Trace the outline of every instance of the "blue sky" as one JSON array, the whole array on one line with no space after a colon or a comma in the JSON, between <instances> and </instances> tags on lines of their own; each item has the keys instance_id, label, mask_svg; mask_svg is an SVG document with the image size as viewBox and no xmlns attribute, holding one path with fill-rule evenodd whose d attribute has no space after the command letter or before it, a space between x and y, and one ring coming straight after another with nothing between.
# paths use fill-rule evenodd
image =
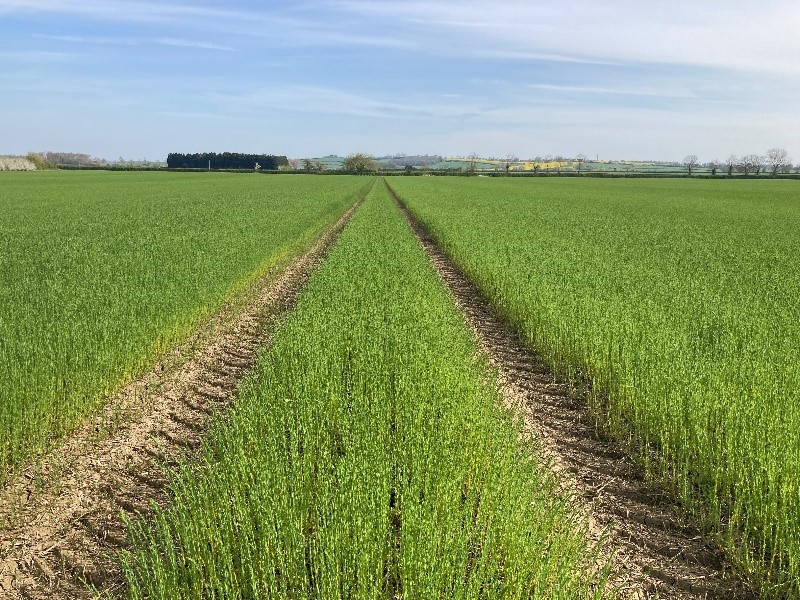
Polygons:
<instances>
[{"instance_id":1,"label":"blue sky","mask_svg":"<svg viewBox=\"0 0 800 600\"><path fill-rule=\"evenodd\" d=\"M452 155L598 155L602 158L679 160L691 152L706 160L784 147L800 161L800 4L794 0L673 0L669 2L561 0L557 2L444 0L373 2L350 0L277 2L188 0L0 0L0 154L17 154L35 150L74 151L105 157L164 159L168 152L227 151L278 153L296 157L363 151L379 155L401 152Z\"/></svg>"}]
</instances>

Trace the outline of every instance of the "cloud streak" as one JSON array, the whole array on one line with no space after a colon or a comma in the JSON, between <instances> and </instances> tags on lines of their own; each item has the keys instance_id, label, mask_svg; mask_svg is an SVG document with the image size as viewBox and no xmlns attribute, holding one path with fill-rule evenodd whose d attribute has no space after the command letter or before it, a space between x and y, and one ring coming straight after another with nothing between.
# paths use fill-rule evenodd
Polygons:
<instances>
[{"instance_id":1,"label":"cloud streak","mask_svg":"<svg viewBox=\"0 0 800 600\"><path fill-rule=\"evenodd\" d=\"M0 14L55 13L109 21L152 22L271 38L286 45L307 45L366 46L413 49L434 55L463 54L508 60L570 62L589 64L652 63L701 66L749 71L800 74L800 5L792 0L763 0L755 11L752 5L738 2L678 0L668 3L643 3L638 0L610 0L600 4L577 0L562 0L557 4L542 5L521 0L506 0L496 5L480 0L409 0L391 3L362 0L338 0L313 2L305 8L275 12L270 6L265 9L219 8L186 3L118 0L0 0ZM364 30L391 33L365 34Z\"/></svg>"},{"instance_id":2,"label":"cloud streak","mask_svg":"<svg viewBox=\"0 0 800 600\"><path fill-rule=\"evenodd\" d=\"M319 114L344 115L374 119L390 119L394 120L413 119L462 119L481 115L481 109L449 100L444 102L431 98L409 98L407 102L400 102L331 87L325 87L310 85L288 85L275 89L263 89L247 94L213 94L209 95L223 110L233 110L252 114L265 113L276 110L309 114Z\"/></svg>"},{"instance_id":3,"label":"cloud streak","mask_svg":"<svg viewBox=\"0 0 800 600\"><path fill-rule=\"evenodd\" d=\"M686 99L698 97L694 92L683 92L672 90L619 89L615 88L599 87L592 87L569 85L541 84L528 84L529 88L545 91L569 93L569 94L608 95L637 96L660 98L681 98Z\"/></svg>"},{"instance_id":4,"label":"cloud streak","mask_svg":"<svg viewBox=\"0 0 800 600\"><path fill-rule=\"evenodd\" d=\"M225 51L234 51L233 47L210 42L168 37L154 38L110 37L93 37L62 35L33 34L35 38L59 42L75 44L125 46L142 46L155 44L165 46Z\"/></svg>"},{"instance_id":5,"label":"cloud streak","mask_svg":"<svg viewBox=\"0 0 800 600\"><path fill-rule=\"evenodd\" d=\"M242 12L172 3L158 3L145 1L117 0L110 2L99 0L0 0L0 14L20 14L53 13L68 14L113 21L162 21L172 19L227 19L244 18L246 13Z\"/></svg>"},{"instance_id":6,"label":"cloud streak","mask_svg":"<svg viewBox=\"0 0 800 600\"><path fill-rule=\"evenodd\" d=\"M208 42L204 42L174 38L160 38L154 41L161 45L177 47L227 51L234 51L233 47Z\"/></svg>"},{"instance_id":7,"label":"cloud streak","mask_svg":"<svg viewBox=\"0 0 800 600\"><path fill-rule=\"evenodd\" d=\"M41 51L0 51L0 59L6 60L15 63L58 63L74 61L85 56L77 53Z\"/></svg>"},{"instance_id":8,"label":"cloud streak","mask_svg":"<svg viewBox=\"0 0 800 600\"><path fill-rule=\"evenodd\" d=\"M657 63L695 65L740 70L800 73L800 35L800 4L790 0L765 0L757 6L740 2L677 0L667 3L643 3L638 0L611 0L601 3L591 3L580 0L562 0L558 3L545 5L519 0L506 1L498 5L475 0L441 0L434 2L415 0L391 3L377 3L364 0L340 0L331 3L342 11L367 15L381 22L399 20L418 30L439 32L435 39L440 46L469 48L477 46L491 51L535 59L550 56L609 62Z\"/></svg>"}]
</instances>

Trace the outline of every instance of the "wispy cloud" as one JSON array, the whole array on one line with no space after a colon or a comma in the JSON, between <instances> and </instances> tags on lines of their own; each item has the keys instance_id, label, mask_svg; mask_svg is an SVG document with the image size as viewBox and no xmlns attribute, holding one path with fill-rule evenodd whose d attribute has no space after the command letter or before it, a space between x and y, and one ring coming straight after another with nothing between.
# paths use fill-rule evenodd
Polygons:
<instances>
[{"instance_id":1,"label":"wispy cloud","mask_svg":"<svg viewBox=\"0 0 800 600\"><path fill-rule=\"evenodd\" d=\"M463 102L445 101L437 101L433 98L408 97L408 102L400 102L330 87L303 85L285 85L278 88L260 90L247 94L215 94L209 95L222 106L252 113L280 110L308 114L330 114L382 119L463 119L480 114L483 110Z\"/></svg>"},{"instance_id":2,"label":"wispy cloud","mask_svg":"<svg viewBox=\"0 0 800 600\"><path fill-rule=\"evenodd\" d=\"M403 2L373 2L369 0L333 0L331 4L344 11L368 16L380 22L399 21L416 30L435 34L433 49L479 48L513 56L570 57L596 61L701 65L738 70L800 73L800 35L800 4L792 0L763 0L756 8L742 2L676 0L666 3L643 3L639 0L611 0L601 3L590 3L583 0L563 0L554 4L532 3L526 0L505 0L499 4L476 0L407 0Z\"/></svg>"},{"instance_id":3,"label":"wispy cloud","mask_svg":"<svg viewBox=\"0 0 800 600\"><path fill-rule=\"evenodd\" d=\"M673 90L624 89L602 87L594 87L548 84L527 84L529 88L538 90L576 94L605 95L642 96L646 97L669 98L697 98L696 93Z\"/></svg>"},{"instance_id":4,"label":"wispy cloud","mask_svg":"<svg viewBox=\"0 0 800 600\"><path fill-rule=\"evenodd\" d=\"M51 13L72 14L99 19L119 21L163 21L172 19L189 18L216 19L243 18L247 15L242 11L235 11L184 4L166 2L162 3L132 0L116 0L112 2L101 0L0 0L0 14Z\"/></svg>"},{"instance_id":5,"label":"wispy cloud","mask_svg":"<svg viewBox=\"0 0 800 600\"><path fill-rule=\"evenodd\" d=\"M76 53L55 52L41 51L2 51L0 54L0 59L21 63L47 63L73 61L82 58L83 55Z\"/></svg>"},{"instance_id":6,"label":"wispy cloud","mask_svg":"<svg viewBox=\"0 0 800 600\"><path fill-rule=\"evenodd\" d=\"M216 35L241 36L258 40L269 46L301 48L338 47L351 48L374 47L414 50L418 45L414 40L401 37L366 33L362 23L345 15L293 15L291 11L276 11L271 8L246 10L242 8L213 8L173 2L158 3L149 1L117 0L110 2L94 0L0 0L0 13L21 14L53 13L105 21L144 23L162 26L172 31L202 31ZM131 40L63 35L48 38L79 43L107 43L130 44ZM214 42L192 42L191 46L208 49L227 50L230 46ZM183 37L164 36L166 41L185 46Z\"/></svg>"},{"instance_id":7,"label":"wispy cloud","mask_svg":"<svg viewBox=\"0 0 800 600\"><path fill-rule=\"evenodd\" d=\"M526 51L507 49L503 50L474 47L466 50L458 49L457 53L492 59L537 62L547 62L566 63L613 66L622 64L618 61L614 61L596 58L574 55Z\"/></svg>"},{"instance_id":8,"label":"wispy cloud","mask_svg":"<svg viewBox=\"0 0 800 600\"><path fill-rule=\"evenodd\" d=\"M188 40L176 38L160 38L154 41L159 44L169 46L205 49L225 51L230 51L235 50L231 47L213 43Z\"/></svg>"},{"instance_id":9,"label":"wispy cloud","mask_svg":"<svg viewBox=\"0 0 800 600\"><path fill-rule=\"evenodd\" d=\"M166 46L226 51L233 51L234 47L210 42L168 37L154 38L112 37L96 37L61 35L34 34L35 38L77 44L98 45L141 46L154 44Z\"/></svg>"},{"instance_id":10,"label":"wispy cloud","mask_svg":"<svg viewBox=\"0 0 800 600\"><path fill-rule=\"evenodd\" d=\"M158 114L170 118L177 118L196 122L199 121L203 122L211 120L218 120L225 121L236 118L231 115L224 113L201 112L158 111Z\"/></svg>"},{"instance_id":11,"label":"wispy cloud","mask_svg":"<svg viewBox=\"0 0 800 600\"><path fill-rule=\"evenodd\" d=\"M130 38L92 37L69 35L60 35L38 34L33 34L33 38L62 42L77 44L103 44L126 45L137 45L136 40Z\"/></svg>"},{"instance_id":12,"label":"wispy cloud","mask_svg":"<svg viewBox=\"0 0 800 600\"><path fill-rule=\"evenodd\" d=\"M226 2L224 8L179 1L154 2L150 0L0 0L0 14L56 13L113 21L157 22L177 28L184 26L270 38L283 44L315 46L328 45L417 49L419 54L452 55L462 53L500 59L569 62L588 64L649 63L707 66L738 70L800 74L800 35L800 4L792 0L762 0L757 9L739 2L677 0L667 3L643 3L638 0L609 0L603 3L569 0L544 5L523 0L506 0L493 4L480 0L405 0L401 2L375 2L371 0L322 0L276 12L272 6L245 9ZM386 32L379 35L364 31Z\"/></svg>"}]
</instances>

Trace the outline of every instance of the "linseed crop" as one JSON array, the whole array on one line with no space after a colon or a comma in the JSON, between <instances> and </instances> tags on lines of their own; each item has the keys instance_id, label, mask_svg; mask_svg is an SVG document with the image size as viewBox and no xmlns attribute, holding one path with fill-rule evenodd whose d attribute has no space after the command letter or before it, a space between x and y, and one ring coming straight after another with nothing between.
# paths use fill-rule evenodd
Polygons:
<instances>
[{"instance_id":1,"label":"linseed crop","mask_svg":"<svg viewBox=\"0 0 800 600\"><path fill-rule=\"evenodd\" d=\"M48 173L3 173L0 218L0 476L62 436L120 386L152 364L159 355L181 341L229 297L290 256L337 217L365 190L365 181L355 178L284 178L238 175L46 172Z\"/></svg>"},{"instance_id":2,"label":"linseed crop","mask_svg":"<svg viewBox=\"0 0 800 600\"><path fill-rule=\"evenodd\" d=\"M628 441L647 469L691 509L711 540L725 548L747 577L757 580L764 594L785 597L800 593L800 291L800 206L796 182L559 179L555 180L393 178L392 186L422 223L530 345L567 379L591 381L595 414L607 432Z\"/></svg>"},{"instance_id":3,"label":"linseed crop","mask_svg":"<svg viewBox=\"0 0 800 600\"><path fill-rule=\"evenodd\" d=\"M123 555L131 598L410 598L597 598L602 593L604 572L584 537L585 526L519 437L519 426L500 405L487 365L478 357L476 343L401 214L379 183L318 270L241 391L231 415L212 429L203 461L186 467L173 482L171 507L131 526L132 551Z\"/></svg>"}]
</instances>

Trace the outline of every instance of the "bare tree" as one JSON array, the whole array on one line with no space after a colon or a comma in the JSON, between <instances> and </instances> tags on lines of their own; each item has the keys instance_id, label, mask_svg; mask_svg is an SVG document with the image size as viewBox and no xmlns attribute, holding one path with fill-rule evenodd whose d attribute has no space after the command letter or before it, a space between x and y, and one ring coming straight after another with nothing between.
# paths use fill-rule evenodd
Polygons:
<instances>
[{"instance_id":1,"label":"bare tree","mask_svg":"<svg viewBox=\"0 0 800 600\"><path fill-rule=\"evenodd\" d=\"M743 174L747 176L752 167L751 156L753 155L743 155L739 160L738 164L739 168L743 173Z\"/></svg>"},{"instance_id":2,"label":"bare tree","mask_svg":"<svg viewBox=\"0 0 800 600\"><path fill-rule=\"evenodd\" d=\"M776 147L768 150L765 157L767 162L771 168L771 174L774 176L783 165L790 162L789 154L785 148L780 148Z\"/></svg>"},{"instance_id":3,"label":"bare tree","mask_svg":"<svg viewBox=\"0 0 800 600\"><path fill-rule=\"evenodd\" d=\"M313 171L314 165L313 161L309 158L305 158L304 160L303 158L303 166L305 171L309 173Z\"/></svg>"},{"instance_id":4,"label":"bare tree","mask_svg":"<svg viewBox=\"0 0 800 600\"><path fill-rule=\"evenodd\" d=\"M752 163L754 166L756 175L760 175L761 172L764 167L765 163L765 156L758 154L752 154Z\"/></svg>"},{"instance_id":5,"label":"bare tree","mask_svg":"<svg viewBox=\"0 0 800 600\"><path fill-rule=\"evenodd\" d=\"M746 175L750 172L754 172L757 176L760 173L764 163L764 157L757 154L748 154L740 158L740 165L745 175Z\"/></svg>"},{"instance_id":6,"label":"bare tree","mask_svg":"<svg viewBox=\"0 0 800 600\"><path fill-rule=\"evenodd\" d=\"M468 157L468 168L467 170L469 174L475 174L477 169L477 161L479 157L478 154L473 152Z\"/></svg>"},{"instance_id":7,"label":"bare tree","mask_svg":"<svg viewBox=\"0 0 800 600\"><path fill-rule=\"evenodd\" d=\"M692 170L698 163L698 157L693 154L686 156L683 160L683 166L687 168L689 177L692 175Z\"/></svg>"},{"instance_id":8,"label":"bare tree","mask_svg":"<svg viewBox=\"0 0 800 600\"><path fill-rule=\"evenodd\" d=\"M734 167L739 164L739 159L733 153L726 159L725 163L727 167L727 173L730 177L732 175Z\"/></svg>"},{"instance_id":9,"label":"bare tree","mask_svg":"<svg viewBox=\"0 0 800 600\"><path fill-rule=\"evenodd\" d=\"M343 165L343 169L350 172L361 173L372 172L377 169L375 161L370 155L363 153L357 153L346 156Z\"/></svg>"},{"instance_id":10,"label":"bare tree","mask_svg":"<svg viewBox=\"0 0 800 600\"><path fill-rule=\"evenodd\" d=\"M321 173L325 168L324 164L320 161L316 161L313 165L316 171Z\"/></svg>"},{"instance_id":11,"label":"bare tree","mask_svg":"<svg viewBox=\"0 0 800 600\"><path fill-rule=\"evenodd\" d=\"M582 153L579 153L575 158L575 162L577 162L577 171L580 172L583 164L586 160L586 155Z\"/></svg>"},{"instance_id":12,"label":"bare tree","mask_svg":"<svg viewBox=\"0 0 800 600\"><path fill-rule=\"evenodd\" d=\"M712 176L716 176L716 175L721 163L720 163L719 159L714 159L708 163L708 167L712 170L711 171Z\"/></svg>"}]
</instances>

